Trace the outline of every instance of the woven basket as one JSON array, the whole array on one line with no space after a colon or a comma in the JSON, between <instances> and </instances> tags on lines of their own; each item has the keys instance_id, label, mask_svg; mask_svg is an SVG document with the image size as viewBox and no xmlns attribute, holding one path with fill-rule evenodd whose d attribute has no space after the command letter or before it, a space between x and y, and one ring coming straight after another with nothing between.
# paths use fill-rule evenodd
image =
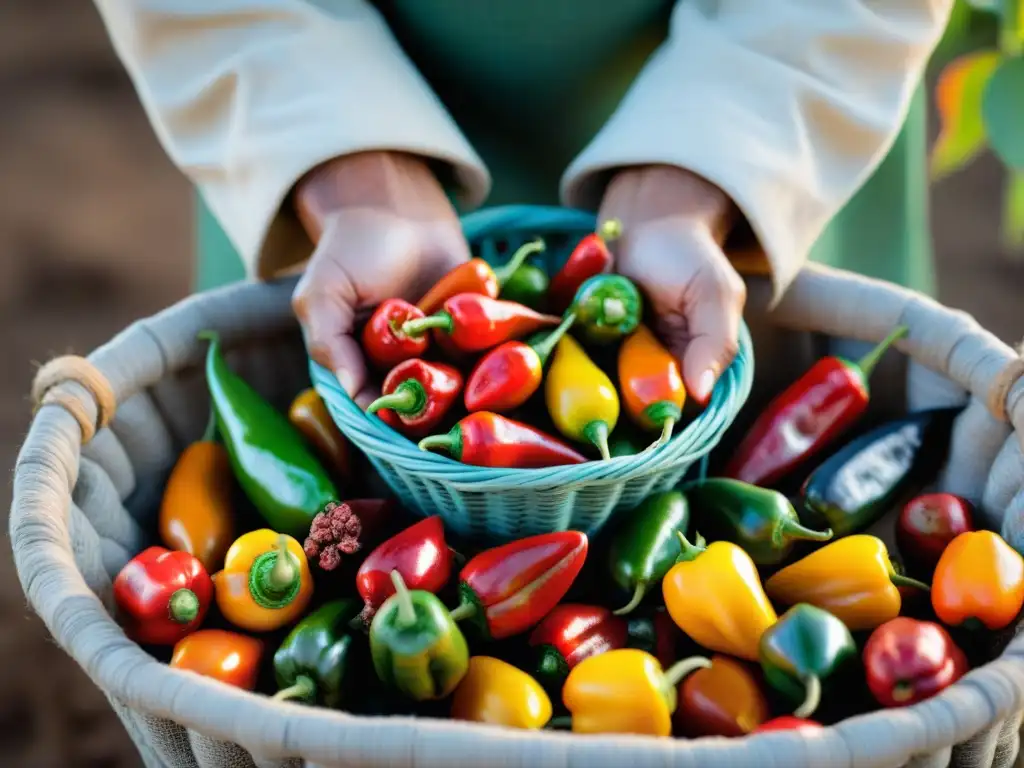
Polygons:
<instances>
[{"instance_id":1,"label":"woven basket","mask_svg":"<svg viewBox=\"0 0 1024 768\"><path fill-rule=\"evenodd\" d=\"M749 395L753 376L753 358L748 330L743 325L737 357L721 377L707 407L665 445L650 453L582 464L533 470L493 469L464 465L444 455L426 452L374 416L367 416L341 389L335 376L314 362L310 364L311 377L341 431L367 455L382 478L406 507L423 515L440 515L451 531L496 543L555 530L577 529L593 535L617 510L634 508L647 495L674 487L690 467L716 446ZM581 236L594 231L597 222L593 214L565 208L518 205L478 211L463 218L463 230L476 255L498 264L523 243L542 235L549 246L535 263L554 275Z\"/></svg>"},{"instance_id":2,"label":"woven basket","mask_svg":"<svg viewBox=\"0 0 1024 768\"><path fill-rule=\"evenodd\" d=\"M741 739L682 740L524 732L445 721L396 717L364 718L269 700L161 664L127 639L109 615L112 575L150 539L163 480L183 446L201 434L207 413L198 330L220 330L234 367L282 406L304 384L305 354L288 304L293 284L240 285L195 297L134 325L88 358L60 361L41 370L34 397L41 403L17 463L10 531L18 572L29 600L56 639L107 695L150 768L222 768L278 766L464 768L493 765L545 768L667 768L769 766L795 768L928 766L1007 767L1015 759L1024 700L1024 637L1011 641L999 658L932 699L914 707L859 716L814 734L772 733ZM776 390L825 350L856 354L849 339L878 341L899 321L909 325L910 335L897 346L915 361L903 366L901 355L888 355L874 378L874 407L893 410L966 403L955 427L950 461L938 485L975 501L986 523L1002 531L1019 550L1024 546L1024 460L1019 439L1024 432L1024 367L1015 352L961 313L952 312L923 297L843 273L811 267L802 273L773 313L764 314L765 285L752 284L748 317L759 359L757 398Z\"/></svg>"}]
</instances>

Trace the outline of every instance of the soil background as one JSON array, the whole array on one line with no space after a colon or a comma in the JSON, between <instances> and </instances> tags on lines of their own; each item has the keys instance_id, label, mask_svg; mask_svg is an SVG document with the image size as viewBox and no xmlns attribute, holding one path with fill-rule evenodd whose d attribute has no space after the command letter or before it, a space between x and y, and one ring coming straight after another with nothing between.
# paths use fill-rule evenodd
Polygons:
<instances>
[{"instance_id":1,"label":"soil background","mask_svg":"<svg viewBox=\"0 0 1024 768\"><path fill-rule=\"evenodd\" d=\"M67 352L86 353L133 320L150 314L186 295L191 283L192 208L189 186L164 155L115 56L92 4L78 0L38 0L0 4L0 323L0 353L9 362L0 367L0 467L11 468L29 420L28 393L34 362ZM28 613L7 548L0 550L0 711L0 764L20 768L126 768L141 764L124 732L100 693L48 637L40 622ZM1006 341L1017 341L1024 330L1020 299L1024 278L1024 262L1001 251L998 243L1001 173L997 163L986 158L934 190L933 221L939 260L941 301L969 311ZM0 484L0 510L10 507L10 481Z\"/></svg>"}]
</instances>

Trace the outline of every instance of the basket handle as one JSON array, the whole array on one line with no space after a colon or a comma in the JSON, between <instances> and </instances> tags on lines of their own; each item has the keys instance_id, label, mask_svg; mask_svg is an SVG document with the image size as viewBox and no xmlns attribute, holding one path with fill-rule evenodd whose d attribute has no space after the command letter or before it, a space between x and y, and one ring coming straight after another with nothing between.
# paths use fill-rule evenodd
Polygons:
<instances>
[{"instance_id":1,"label":"basket handle","mask_svg":"<svg viewBox=\"0 0 1024 768\"><path fill-rule=\"evenodd\" d=\"M593 213L577 209L554 206L524 205L508 205L482 209L466 215L461 219L464 235L468 241L475 242L500 234L524 232L530 234L546 233L585 234L593 232L597 224L597 216Z\"/></svg>"}]
</instances>

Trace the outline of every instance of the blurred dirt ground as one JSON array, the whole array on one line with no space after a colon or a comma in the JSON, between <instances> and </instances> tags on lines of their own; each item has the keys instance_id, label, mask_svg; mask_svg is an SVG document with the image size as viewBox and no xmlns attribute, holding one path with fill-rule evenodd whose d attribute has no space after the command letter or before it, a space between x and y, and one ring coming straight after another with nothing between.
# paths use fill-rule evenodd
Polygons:
<instances>
[{"instance_id":1,"label":"blurred dirt ground","mask_svg":"<svg viewBox=\"0 0 1024 768\"><path fill-rule=\"evenodd\" d=\"M0 369L0 466L11 468L30 415L26 398L33 369L30 363L69 351L85 353L134 319L150 314L185 295L191 280L190 246L192 237L188 186L165 158L114 55L91 3L67 0L37 0L33 3L0 4L0 313L5 363ZM102 697L27 612L6 546L0 556L0 705L0 764L20 768L119 768L140 765L128 739ZM1024 329L1019 297L1024 281L1024 265L999 252L997 239L999 170L988 160L936 189L934 215L943 301L970 311L1006 340L1016 340ZM0 509L9 508L9 482L0 491Z\"/></svg>"}]
</instances>

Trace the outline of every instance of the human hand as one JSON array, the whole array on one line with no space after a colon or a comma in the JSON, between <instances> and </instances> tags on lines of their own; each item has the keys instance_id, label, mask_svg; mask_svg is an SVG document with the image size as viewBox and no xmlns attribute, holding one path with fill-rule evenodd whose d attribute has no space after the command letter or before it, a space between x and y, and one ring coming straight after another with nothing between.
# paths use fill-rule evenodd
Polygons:
<instances>
[{"instance_id":1,"label":"human hand","mask_svg":"<svg viewBox=\"0 0 1024 768\"><path fill-rule=\"evenodd\" d=\"M655 165L624 169L614 176L605 193L598 218L620 220L623 234L616 244L616 271L634 280L645 291L657 320L657 330L680 362L687 391L700 403L706 403L720 374L728 367L737 351L739 326L747 293L743 282L720 247L737 216L737 210L726 194L709 182L688 171L673 166Z\"/></svg>"},{"instance_id":2,"label":"human hand","mask_svg":"<svg viewBox=\"0 0 1024 768\"><path fill-rule=\"evenodd\" d=\"M456 213L435 176L423 161L411 155L380 151L345 156L325 163L306 176L296 188L296 206L300 217L316 248L293 294L293 308L300 321L311 357L336 375L344 390L364 407L375 394L367 388L367 368L358 342L353 335L356 313L390 298L418 299L441 276L470 256Z\"/></svg>"}]
</instances>

